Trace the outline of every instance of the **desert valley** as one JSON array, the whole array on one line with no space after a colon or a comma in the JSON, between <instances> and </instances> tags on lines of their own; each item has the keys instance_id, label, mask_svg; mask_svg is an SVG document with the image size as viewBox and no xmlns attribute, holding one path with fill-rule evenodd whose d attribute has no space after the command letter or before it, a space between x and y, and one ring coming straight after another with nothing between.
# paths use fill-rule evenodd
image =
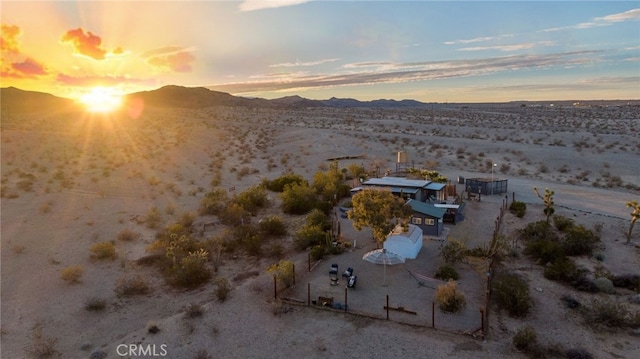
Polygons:
<instances>
[{"instance_id":1,"label":"desert valley","mask_svg":"<svg viewBox=\"0 0 640 359\"><path fill-rule=\"evenodd\" d=\"M333 99L322 102L293 97L276 100L244 99L203 89L170 87L129 96L122 110L111 113L89 113L48 95L4 88L2 92L1 157L1 353L3 358L112 358L157 357L180 358L279 358L284 356L312 358L523 358L527 357L640 358L640 224L628 235L632 217L627 202L640 200L640 101L467 103L369 102ZM398 175L397 152L408 154L404 167L437 172L447 178L465 204L462 222L444 224L448 237L437 241L426 237L419 259L386 269L391 284L381 286L382 267L354 260L375 246L369 230L356 231L346 216L335 216L342 228L341 240L348 244L342 253L327 253L310 263L311 246L300 246L301 233L310 215L283 212L283 195L264 186L286 175L299 175L312 185L336 164L345 185L358 187L362 179ZM561 239L561 223L583 230L580 241L593 234L595 240L588 254L568 255L557 261L535 256L523 233L528 224L545 221L545 204L533 188L553 190L555 226ZM429 278L444 261L441 250L454 239L468 248L453 266L461 275L459 284L468 298L463 313L430 313L435 290L417 287L405 269L420 267ZM328 285L330 263L354 263L360 276L358 287L348 292L355 304L366 289L381 294L369 310L344 311L307 304L307 284L318 278ZM526 313L511 314L493 292L484 309L486 272L473 265L496 257L498 262L490 274L513 273L526 285L529 300ZM180 282L157 263L200 258L206 271L201 283ZM464 178L507 179L507 193L486 195L478 202L465 193ZM295 263L296 283L274 295L273 266L283 261ZM384 295L406 296L417 316L395 311L391 320L385 319ZM527 212L521 218L506 210L497 235L492 232L503 201L525 203ZM352 199L335 194L327 215L335 214ZM257 208L242 208L240 200L256 193L264 197ZM263 223L276 220L284 226L272 234ZM557 264L561 273L576 272L575 279L550 274ZM451 324L431 327L431 315ZM200 247L180 247L180 238ZM220 199L215 208L206 206L212 198ZM399 285L406 282L413 286L409 292ZM525 346L513 339L525 336ZM342 299L343 284L335 294Z\"/></svg>"}]
</instances>

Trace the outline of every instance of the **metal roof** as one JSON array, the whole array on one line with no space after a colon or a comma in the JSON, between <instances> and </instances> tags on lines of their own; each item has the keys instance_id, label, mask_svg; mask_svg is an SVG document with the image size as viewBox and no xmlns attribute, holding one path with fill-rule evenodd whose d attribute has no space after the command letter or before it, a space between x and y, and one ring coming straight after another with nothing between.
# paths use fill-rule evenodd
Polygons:
<instances>
[{"instance_id":1,"label":"metal roof","mask_svg":"<svg viewBox=\"0 0 640 359\"><path fill-rule=\"evenodd\" d=\"M373 178L368 180L363 183L363 185L377 186L398 187L404 187L423 188L431 183L431 181L425 180L420 180L408 179L400 177L383 177L381 178Z\"/></svg>"},{"instance_id":2,"label":"metal roof","mask_svg":"<svg viewBox=\"0 0 640 359\"><path fill-rule=\"evenodd\" d=\"M431 204L411 199L407 200L407 204L411 206L412 210L432 217L439 218L443 218L446 212L446 208L438 208Z\"/></svg>"}]
</instances>

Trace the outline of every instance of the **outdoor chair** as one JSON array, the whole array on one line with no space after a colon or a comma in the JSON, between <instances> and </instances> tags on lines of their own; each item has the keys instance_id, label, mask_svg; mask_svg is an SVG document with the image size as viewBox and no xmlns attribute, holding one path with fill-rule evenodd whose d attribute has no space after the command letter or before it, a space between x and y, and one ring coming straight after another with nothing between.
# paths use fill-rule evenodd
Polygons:
<instances>
[{"instance_id":1,"label":"outdoor chair","mask_svg":"<svg viewBox=\"0 0 640 359\"><path fill-rule=\"evenodd\" d=\"M342 277L347 279L351 277L353 274L353 268L349 267L342 273Z\"/></svg>"},{"instance_id":2,"label":"outdoor chair","mask_svg":"<svg viewBox=\"0 0 640 359\"><path fill-rule=\"evenodd\" d=\"M329 274L330 274L331 285L337 285L338 283L338 265L336 264L332 264L330 270Z\"/></svg>"},{"instance_id":3,"label":"outdoor chair","mask_svg":"<svg viewBox=\"0 0 640 359\"><path fill-rule=\"evenodd\" d=\"M355 288L357 281L357 276L350 276L347 282L347 288L350 288L355 289Z\"/></svg>"}]
</instances>

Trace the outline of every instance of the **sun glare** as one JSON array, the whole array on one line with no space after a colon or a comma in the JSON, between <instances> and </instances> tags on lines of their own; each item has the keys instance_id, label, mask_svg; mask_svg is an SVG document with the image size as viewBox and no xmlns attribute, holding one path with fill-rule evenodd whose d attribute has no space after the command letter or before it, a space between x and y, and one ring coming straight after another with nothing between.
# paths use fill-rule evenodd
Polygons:
<instances>
[{"instance_id":1,"label":"sun glare","mask_svg":"<svg viewBox=\"0 0 640 359\"><path fill-rule=\"evenodd\" d=\"M80 97L80 101L86 108L89 112L100 112L102 113L115 111L122 105L122 97L114 90L116 89L101 87L95 87Z\"/></svg>"}]
</instances>

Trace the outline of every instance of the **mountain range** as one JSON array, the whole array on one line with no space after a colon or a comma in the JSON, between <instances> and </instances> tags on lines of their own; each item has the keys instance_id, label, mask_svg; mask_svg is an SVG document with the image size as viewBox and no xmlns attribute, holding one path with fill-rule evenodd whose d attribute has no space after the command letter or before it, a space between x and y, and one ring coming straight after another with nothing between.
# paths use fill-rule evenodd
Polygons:
<instances>
[{"instance_id":1,"label":"mountain range","mask_svg":"<svg viewBox=\"0 0 640 359\"><path fill-rule=\"evenodd\" d=\"M288 109L318 107L349 108L363 107L374 108L391 108L424 107L428 104L413 100L384 100L362 101L349 98L344 99L333 97L326 100L316 100L308 99L298 96L289 96L270 100L261 98L250 98L235 96L228 93L216 91L203 87L188 87L169 85L154 90L132 93L124 96L124 102L141 101L147 106L166 108L189 108L193 109L220 106L263 108L279 108ZM77 108L77 103L69 99L55 96L47 93L22 90L14 87L0 88L1 107L12 112L34 112Z\"/></svg>"}]
</instances>

